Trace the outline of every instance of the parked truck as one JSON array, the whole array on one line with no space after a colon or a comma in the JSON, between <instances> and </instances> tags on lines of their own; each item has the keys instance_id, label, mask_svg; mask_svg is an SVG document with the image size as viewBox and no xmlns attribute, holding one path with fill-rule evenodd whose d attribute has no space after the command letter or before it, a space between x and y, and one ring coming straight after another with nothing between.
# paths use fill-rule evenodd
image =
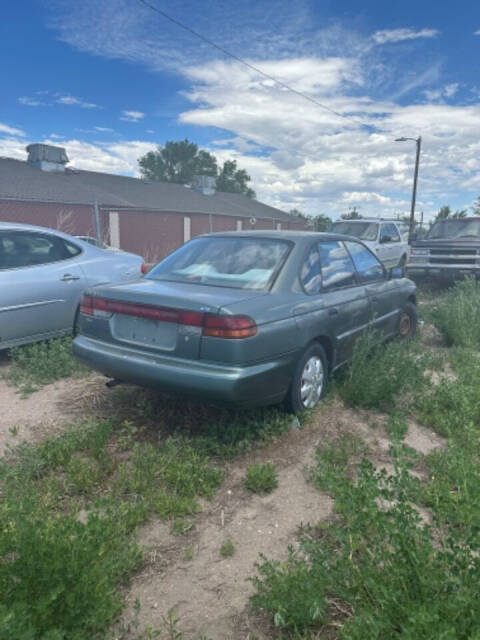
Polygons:
<instances>
[{"instance_id":1,"label":"parked truck","mask_svg":"<svg viewBox=\"0 0 480 640\"><path fill-rule=\"evenodd\" d=\"M480 217L466 217L464 218L451 218L438 221L433 225L424 239L413 240L406 272L411 276L430 276L440 279L452 279L467 276L480 277Z\"/></svg>"}]
</instances>

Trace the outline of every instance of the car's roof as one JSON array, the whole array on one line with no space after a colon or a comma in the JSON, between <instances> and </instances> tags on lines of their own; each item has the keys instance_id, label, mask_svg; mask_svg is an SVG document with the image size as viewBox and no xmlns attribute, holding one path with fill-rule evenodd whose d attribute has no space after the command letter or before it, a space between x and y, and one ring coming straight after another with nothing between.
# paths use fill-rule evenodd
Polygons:
<instances>
[{"instance_id":1,"label":"car's roof","mask_svg":"<svg viewBox=\"0 0 480 640\"><path fill-rule=\"evenodd\" d=\"M8 222L0 221L0 229L21 230L27 230L43 232L48 231L48 232L63 233L58 230L46 227L21 223L13 222Z\"/></svg>"},{"instance_id":2,"label":"car's roof","mask_svg":"<svg viewBox=\"0 0 480 640\"><path fill-rule=\"evenodd\" d=\"M317 238L324 240L336 240L353 239L358 241L358 239L342 234L326 232L292 230L249 230L245 231L234 231L210 233L202 235L201 237L252 237L274 239L288 240L296 242L302 241L306 241Z\"/></svg>"}]
</instances>

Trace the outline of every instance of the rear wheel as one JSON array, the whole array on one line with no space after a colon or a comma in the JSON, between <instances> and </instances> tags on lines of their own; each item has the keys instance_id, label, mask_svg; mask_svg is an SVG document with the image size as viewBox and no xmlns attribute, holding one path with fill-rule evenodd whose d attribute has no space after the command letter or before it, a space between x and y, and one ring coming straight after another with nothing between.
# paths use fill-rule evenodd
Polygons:
<instances>
[{"instance_id":1,"label":"rear wheel","mask_svg":"<svg viewBox=\"0 0 480 640\"><path fill-rule=\"evenodd\" d=\"M325 393L327 384L328 366L327 359L324 350L321 345L316 343L309 346L302 355L297 364L290 388L285 399L285 407L289 412L296 413L309 409L313 409L318 404Z\"/></svg>"},{"instance_id":2,"label":"rear wheel","mask_svg":"<svg viewBox=\"0 0 480 640\"><path fill-rule=\"evenodd\" d=\"M416 306L411 303L407 303L403 309L400 315L399 323L398 328L398 334L401 339L410 339L414 337L416 332L417 324L417 313Z\"/></svg>"}]
</instances>

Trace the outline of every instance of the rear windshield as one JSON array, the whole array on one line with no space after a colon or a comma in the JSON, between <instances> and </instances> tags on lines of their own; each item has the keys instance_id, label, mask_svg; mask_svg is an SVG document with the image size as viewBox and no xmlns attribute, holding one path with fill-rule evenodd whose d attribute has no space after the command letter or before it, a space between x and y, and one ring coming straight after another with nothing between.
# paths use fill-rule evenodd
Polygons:
<instances>
[{"instance_id":1,"label":"rear windshield","mask_svg":"<svg viewBox=\"0 0 480 640\"><path fill-rule=\"evenodd\" d=\"M456 219L458 220L444 220L435 223L427 234L427 239L448 239L471 238L475 238L480 239L480 220L475 219L473 220L463 219L465 220Z\"/></svg>"},{"instance_id":2,"label":"rear windshield","mask_svg":"<svg viewBox=\"0 0 480 640\"><path fill-rule=\"evenodd\" d=\"M281 268L292 244L287 241L261 238L229 237L205 237L193 240L176 251L151 270L146 278L225 287L261 290L269 287Z\"/></svg>"},{"instance_id":3,"label":"rear windshield","mask_svg":"<svg viewBox=\"0 0 480 640\"><path fill-rule=\"evenodd\" d=\"M340 234L352 236L362 240L371 241L375 241L378 233L378 223L362 222L354 222L344 221L335 223L331 226L331 231Z\"/></svg>"}]
</instances>

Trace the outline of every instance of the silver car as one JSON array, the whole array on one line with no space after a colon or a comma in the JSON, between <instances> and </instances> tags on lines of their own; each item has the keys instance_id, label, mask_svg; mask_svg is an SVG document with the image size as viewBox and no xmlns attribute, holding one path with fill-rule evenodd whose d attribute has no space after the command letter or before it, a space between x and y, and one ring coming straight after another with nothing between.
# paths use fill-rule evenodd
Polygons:
<instances>
[{"instance_id":1,"label":"silver car","mask_svg":"<svg viewBox=\"0 0 480 640\"><path fill-rule=\"evenodd\" d=\"M78 313L81 296L85 288L103 284L117 283L139 278L146 270L143 259L139 256L121 251L104 250L62 232L42 227L13 223L0 222L0 350L27 343L56 337L72 332Z\"/></svg>"}]
</instances>

